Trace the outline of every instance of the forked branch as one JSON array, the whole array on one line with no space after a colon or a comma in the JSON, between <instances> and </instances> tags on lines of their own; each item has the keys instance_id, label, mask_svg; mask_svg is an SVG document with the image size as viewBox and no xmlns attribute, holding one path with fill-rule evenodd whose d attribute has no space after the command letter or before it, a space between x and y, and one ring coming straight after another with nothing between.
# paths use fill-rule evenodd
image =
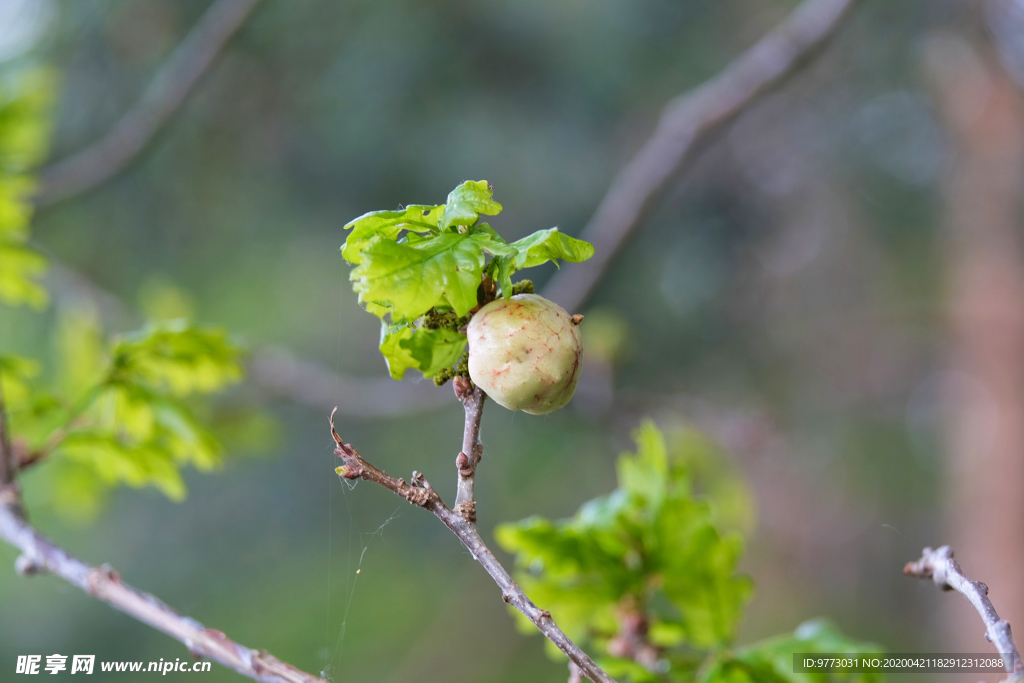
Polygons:
<instances>
[{"instance_id":1,"label":"forked branch","mask_svg":"<svg viewBox=\"0 0 1024 683\"><path fill-rule=\"evenodd\" d=\"M331 420L331 433L337 445L335 452L345 464L337 469L338 475L351 480L359 479L380 485L413 504L428 510L450 530L489 574L502 591L502 599L517 609L525 616L589 678L596 683L616 683L602 669L559 628L548 611L540 608L532 602L490 550L480 535L475 524L445 504L421 473L413 472L411 482L387 474L365 460L351 444L345 443L335 429L332 411ZM477 412L477 431L479 427L479 417ZM467 409L467 419L471 415Z\"/></svg>"},{"instance_id":2,"label":"forked branch","mask_svg":"<svg viewBox=\"0 0 1024 683\"><path fill-rule=\"evenodd\" d=\"M904 574L920 578L929 578L942 590L955 590L965 597L979 613L986 627L985 638L992 643L1003 657L1007 671L1015 675L1024 675L1024 664L1012 637L1010 624L1000 618L988 595L988 587L983 583L969 579L955 560L953 550L948 546L943 546L935 550L925 547L921 559L905 564Z\"/></svg>"},{"instance_id":3,"label":"forked branch","mask_svg":"<svg viewBox=\"0 0 1024 683\"><path fill-rule=\"evenodd\" d=\"M8 426L6 409L2 386L2 381L0 381L0 508L17 518L24 518L24 512L19 488L15 480L18 466L11 436Z\"/></svg>"},{"instance_id":4,"label":"forked branch","mask_svg":"<svg viewBox=\"0 0 1024 683\"><path fill-rule=\"evenodd\" d=\"M0 494L8 487L13 485L17 465L11 439L7 429L5 403L2 388L2 382L0 382Z\"/></svg>"}]
</instances>

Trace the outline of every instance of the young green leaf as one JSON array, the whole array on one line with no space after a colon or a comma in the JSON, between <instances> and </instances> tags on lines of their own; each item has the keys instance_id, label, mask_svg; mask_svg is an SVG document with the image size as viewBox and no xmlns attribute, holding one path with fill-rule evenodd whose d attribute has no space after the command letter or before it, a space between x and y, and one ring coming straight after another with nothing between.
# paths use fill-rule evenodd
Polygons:
<instances>
[{"instance_id":1,"label":"young green leaf","mask_svg":"<svg viewBox=\"0 0 1024 683\"><path fill-rule=\"evenodd\" d=\"M31 197L34 190L34 182L26 172L44 155L49 127L48 112L52 89L52 80L46 71L30 70L0 80L0 301L13 305L27 304L40 309L47 301L46 291L37 283L45 269L46 259L26 245L29 221L32 213Z\"/></svg>"},{"instance_id":2,"label":"young green leaf","mask_svg":"<svg viewBox=\"0 0 1024 683\"><path fill-rule=\"evenodd\" d=\"M734 573L742 552L742 541L736 534L721 536L710 522L711 515L707 505L687 503L672 499L655 524L657 545L653 552L652 564L657 567L664 579L661 589L677 612L665 619L683 626L687 642L695 647L708 648L726 645L734 638L746 604L752 595L753 586L749 578Z\"/></svg>"},{"instance_id":3,"label":"young green leaf","mask_svg":"<svg viewBox=\"0 0 1024 683\"><path fill-rule=\"evenodd\" d=\"M125 484L137 488L149 485L155 486L170 499L177 501L184 499L187 490L177 465L166 451L149 442L125 442L110 432L99 430L80 430L68 436L61 445L60 452L62 457L89 468L107 485Z\"/></svg>"},{"instance_id":4,"label":"young green leaf","mask_svg":"<svg viewBox=\"0 0 1024 683\"><path fill-rule=\"evenodd\" d=\"M446 230L454 226L473 226L479 218L480 214L496 215L502 211L502 205L492 199L493 189L487 181L466 181L454 189L448 196L443 212L437 226L442 230Z\"/></svg>"},{"instance_id":5,"label":"young green leaf","mask_svg":"<svg viewBox=\"0 0 1024 683\"><path fill-rule=\"evenodd\" d=\"M617 476L620 489L642 501L653 509L661 506L671 488L687 487L688 483L684 470L679 468L674 472L670 469L667 446L664 435L651 420L646 420L632 433L637 445L637 453L629 457L621 457L617 463Z\"/></svg>"},{"instance_id":6,"label":"young green leaf","mask_svg":"<svg viewBox=\"0 0 1024 683\"><path fill-rule=\"evenodd\" d=\"M39 363L32 359L10 355L0 356L0 385L6 410L17 409L29 403L32 395L30 381L38 375L40 370Z\"/></svg>"},{"instance_id":7,"label":"young green leaf","mask_svg":"<svg viewBox=\"0 0 1024 683\"><path fill-rule=\"evenodd\" d=\"M24 68L16 65L12 68L6 68L0 81L0 166L6 174L23 174L39 163L46 153L51 123L48 114L52 102L55 84L54 74L48 69L37 67Z\"/></svg>"},{"instance_id":8,"label":"young green leaf","mask_svg":"<svg viewBox=\"0 0 1024 683\"><path fill-rule=\"evenodd\" d=\"M378 314L383 315L382 310L390 311L393 321L414 320L436 306L450 306L460 317L477 305L477 290L480 284L485 260L484 252L504 251L504 246L486 234L451 232L410 244L393 242L378 238L362 250L362 262L349 275L361 303L376 304Z\"/></svg>"},{"instance_id":9,"label":"young green leaf","mask_svg":"<svg viewBox=\"0 0 1024 683\"><path fill-rule=\"evenodd\" d=\"M508 245L514 251L510 254L497 254L488 267L489 274L498 282L503 294L507 298L511 289L511 276L515 271L540 265L549 261L557 263L559 259L571 262L585 261L593 256L594 250L592 245L584 241L563 234L556 227L536 232Z\"/></svg>"},{"instance_id":10,"label":"young green leaf","mask_svg":"<svg viewBox=\"0 0 1024 683\"><path fill-rule=\"evenodd\" d=\"M413 325L405 322L393 324L389 324L382 319L379 349L384 358L390 374L393 379L400 380L404 377L406 369L418 367L418 363L412 354L411 350L402 346L401 342L409 340L415 332Z\"/></svg>"},{"instance_id":11,"label":"young green leaf","mask_svg":"<svg viewBox=\"0 0 1024 683\"><path fill-rule=\"evenodd\" d=\"M411 205L402 210L390 210L369 212L355 219L343 227L352 230L342 248L342 256L351 263L358 264L362 262L361 251L377 236L387 240L396 241L403 230L418 233L436 231L443 206Z\"/></svg>"},{"instance_id":12,"label":"young green leaf","mask_svg":"<svg viewBox=\"0 0 1024 683\"><path fill-rule=\"evenodd\" d=\"M56 388L65 396L82 396L99 383L108 371L107 355L108 345L102 331L98 313L89 306L80 305L75 307L58 307L56 330L54 337Z\"/></svg>"},{"instance_id":13,"label":"young green leaf","mask_svg":"<svg viewBox=\"0 0 1024 683\"><path fill-rule=\"evenodd\" d=\"M419 370L427 378L433 377L443 368L452 366L458 361L467 343L466 334L446 329L417 328L407 324L389 325L382 322L382 335L380 348L392 377L400 381L408 368Z\"/></svg>"},{"instance_id":14,"label":"young green leaf","mask_svg":"<svg viewBox=\"0 0 1024 683\"><path fill-rule=\"evenodd\" d=\"M73 393L70 399L41 403L38 397L28 405L12 404L12 423L31 452L42 448L48 459L67 464L77 473L92 472L94 482L106 487L118 484L157 487L175 501L186 493L179 469L187 464L204 471L221 465L224 448L182 400L187 394L212 392L241 378L241 351L223 332L198 328L181 321L163 322L115 341L105 354L94 348L97 331L92 320L80 317L63 321L62 333L77 335L86 350L84 355L66 353L61 366L76 376L61 388ZM7 361L2 369L5 382L27 373L15 373L16 366ZM93 490L92 495L81 498L95 502L100 492Z\"/></svg>"},{"instance_id":15,"label":"young green leaf","mask_svg":"<svg viewBox=\"0 0 1024 683\"><path fill-rule=\"evenodd\" d=\"M627 680L633 683L665 683L666 679L660 672L651 671L644 666L633 660L622 657L601 657L596 661L608 675L618 680Z\"/></svg>"},{"instance_id":16,"label":"young green leaf","mask_svg":"<svg viewBox=\"0 0 1024 683\"><path fill-rule=\"evenodd\" d=\"M478 221L480 214L495 215L501 211L501 205L492 199L493 192L487 181L466 181L450 193L445 205L412 205L400 210L387 210L370 212L353 220L343 227L351 231L342 250L343 257L349 262L357 265L362 262L362 251L377 237L390 242L398 241L403 230L413 233L437 233L455 226L473 226Z\"/></svg>"},{"instance_id":17,"label":"young green leaf","mask_svg":"<svg viewBox=\"0 0 1024 683\"><path fill-rule=\"evenodd\" d=\"M793 634L770 638L739 649L731 656L724 658L707 669L705 675L700 678L700 683L759 683L766 681L785 683L880 683L884 677L878 672L852 673L793 673L793 653L835 654L851 656L859 654L881 654L881 650L877 645L855 640L843 635L833 625L823 620L813 620L800 625Z\"/></svg>"},{"instance_id":18,"label":"young green leaf","mask_svg":"<svg viewBox=\"0 0 1024 683\"><path fill-rule=\"evenodd\" d=\"M560 232L557 227L535 232L509 245L517 250L515 261L516 269L530 268L551 261L563 260L570 262L581 262L593 257L594 249L590 243L572 237Z\"/></svg>"},{"instance_id":19,"label":"young green leaf","mask_svg":"<svg viewBox=\"0 0 1024 683\"><path fill-rule=\"evenodd\" d=\"M182 320L156 323L140 332L120 338L112 348L112 379L122 382L142 385L164 390L173 395L182 396L195 392L206 393L220 390L228 384L239 381L242 375L241 350L223 331L197 328Z\"/></svg>"},{"instance_id":20,"label":"young green leaf","mask_svg":"<svg viewBox=\"0 0 1024 683\"><path fill-rule=\"evenodd\" d=\"M595 633L613 634L620 628L622 616L656 603L663 606L644 615L652 631L676 645L716 649L734 638L742 608L751 593L751 581L735 572L742 544L737 535L722 535L713 527L711 506L693 496L689 476L679 457L670 452L659 430L648 421L636 433L637 453L623 455L619 462L619 488L610 495L585 503L574 517L557 523L535 517L496 529L499 544L515 555L524 589L544 599L571 637L589 638L603 648L611 636L596 637Z\"/></svg>"},{"instance_id":21,"label":"young green leaf","mask_svg":"<svg viewBox=\"0 0 1024 683\"><path fill-rule=\"evenodd\" d=\"M515 270L514 263L514 259L503 256L496 256L488 266L490 276L496 282L498 287L504 298L510 298L513 285L511 277Z\"/></svg>"},{"instance_id":22,"label":"young green leaf","mask_svg":"<svg viewBox=\"0 0 1024 683\"><path fill-rule=\"evenodd\" d=\"M46 290L38 283L38 279L45 273L47 262L42 255L14 241L3 242L0 237L0 300L12 305L25 304L38 309L44 307L48 299Z\"/></svg>"}]
</instances>

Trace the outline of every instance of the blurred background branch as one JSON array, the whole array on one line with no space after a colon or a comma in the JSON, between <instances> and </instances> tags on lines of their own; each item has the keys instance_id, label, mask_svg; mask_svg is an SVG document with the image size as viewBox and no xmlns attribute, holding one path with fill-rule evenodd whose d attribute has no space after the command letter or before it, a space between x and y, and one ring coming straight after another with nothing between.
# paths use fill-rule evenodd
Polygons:
<instances>
[{"instance_id":1,"label":"blurred background branch","mask_svg":"<svg viewBox=\"0 0 1024 683\"><path fill-rule=\"evenodd\" d=\"M860 0L805 0L784 22L741 55L720 74L691 93L682 95L668 104L652 135L616 178L579 237L595 245L595 256L580 266L560 270L545 287L543 295L572 312L583 305L614 259L664 193L670 181L692 162L704 146L748 108L799 71L825 46Z\"/></svg>"},{"instance_id":2,"label":"blurred background branch","mask_svg":"<svg viewBox=\"0 0 1024 683\"><path fill-rule=\"evenodd\" d=\"M14 456L11 439L7 431L5 413L4 397L3 395L2 384L0 384L0 493L13 483L15 474L17 467Z\"/></svg>"},{"instance_id":3,"label":"blurred background branch","mask_svg":"<svg viewBox=\"0 0 1024 683\"><path fill-rule=\"evenodd\" d=\"M318 362L302 358L286 348L265 344L254 348L247 358L247 377L260 391L265 398L285 400L317 410L325 411L335 404L339 414L356 418L387 418L432 410L454 402L450 392L437 390L432 382L417 382L410 378L398 383L385 373L367 376L357 376L342 374ZM89 278L51 256L50 275L51 288L59 305L71 308L79 307L85 302L94 307L108 320L123 320L137 326L142 315L110 292L105 290Z\"/></svg>"},{"instance_id":4,"label":"blurred background branch","mask_svg":"<svg viewBox=\"0 0 1024 683\"><path fill-rule=\"evenodd\" d=\"M214 0L200 20L176 48L137 101L104 137L69 157L53 162L42 170L36 202L39 206L51 205L99 187L117 175L136 158L171 119L221 54L231 39L261 0Z\"/></svg>"},{"instance_id":5,"label":"blurred background branch","mask_svg":"<svg viewBox=\"0 0 1024 683\"><path fill-rule=\"evenodd\" d=\"M9 514L15 517L20 517L24 515L20 492L15 481L18 466L12 439L9 430L2 382L4 378L0 377L0 514Z\"/></svg>"}]
</instances>

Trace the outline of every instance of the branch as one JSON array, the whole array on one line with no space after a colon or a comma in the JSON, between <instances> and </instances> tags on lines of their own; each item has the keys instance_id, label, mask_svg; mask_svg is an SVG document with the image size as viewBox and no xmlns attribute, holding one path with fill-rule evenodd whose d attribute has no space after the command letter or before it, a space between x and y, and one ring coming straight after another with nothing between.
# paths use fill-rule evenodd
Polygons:
<instances>
[{"instance_id":1,"label":"branch","mask_svg":"<svg viewBox=\"0 0 1024 683\"><path fill-rule=\"evenodd\" d=\"M15 480L18 467L17 458L8 427L6 410L2 388L2 377L0 377L0 508L18 518L24 518L24 510L19 488Z\"/></svg>"},{"instance_id":2,"label":"branch","mask_svg":"<svg viewBox=\"0 0 1024 683\"><path fill-rule=\"evenodd\" d=\"M10 436L7 430L6 412L2 387L2 377L0 377L0 493L14 483L14 477L17 466Z\"/></svg>"},{"instance_id":3,"label":"branch","mask_svg":"<svg viewBox=\"0 0 1024 683\"><path fill-rule=\"evenodd\" d=\"M617 177L579 237L594 244L596 255L583 264L558 271L544 289L543 295L570 311L579 309L608 269L611 263L664 193L669 181L693 161L703 145L767 93L778 87L810 61L827 43L860 0L805 0L780 26L764 37L712 80L670 102L665 109L653 134Z\"/></svg>"},{"instance_id":4,"label":"branch","mask_svg":"<svg viewBox=\"0 0 1024 683\"><path fill-rule=\"evenodd\" d=\"M340 414L361 418L372 418L402 416L434 409L450 403L450 394L436 390L432 382L396 381L386 374L370 377L343 375L318 362L300 358L282 347L265 346L256 350L247 360L248 378L268 396L285 398L295 403L320 410L336 405Z\"/></svg>"},{"instance_id":5,"label":"branch","mask_svg":"<svg viewBox=\"0 0 1024 683\"><path fill-rule=\"evenodd\" d=\"M141 97L103 138L66 159L57 161L42 171L40 189L35 199L36 206L50 205L96 188L117 175L148 145L161 128L167 124L215 61L233 36L253 11L259 0L215 0L158 72Z\"/></svg>"},{"instance_id":6,"label":"branch","mask_svg":"<svg viewBox=\"0 0 1024 683\"><path fill-rule=\"evenodd\" d=\"M476 514L474 492L475 474L476 468L482 456L483 447L479 442L479 436L483 406L486 395L479 387L473 386L469 380L463 377L455 377L453 383L457 397L462 401L465 413L465 422L462 449L456 460L458 473L457 492L454 510L460 514L470 523L476 523Z\"/></svg>"},{"instance_id":7,"label":"branch","mask_svg":"<svg viewBox=\"0 0 1024 683\"><path fill-rule=\"evenodd\" d=\"M1024 675L1024 664L1012 638L1010 624L1000 618L988 596L988 588L985 584L966 577L953 557L954 553L949 546L943 546L935 550L924 548L921 559L905 564L904 574L920 578L931 578L937 587L943 590L955 590L964 596L977 610L986 627L986 639L993 644L1004 659L1007 671L1015 675Z\"/></svg>"},{"instance_id":8,"label":"branch","mask_svg":"<svg viewBox=\"0 0 1024 683\"><path fill-rule=\"evenodd\" d=\"M12 445L13 461L18 472L38 464L51 454L67 437L72 426L75 421L73 419L72 424L67 424L57 429L46 439L45 443L35 449L31 449L23 440L14 441Z\"/></svg>"},{"instance_id":9,"label":"branch","mask_svg":"<svg viewBox=\"0 0 1024 683\"><path fill-rule=\"evenodd\" d=\"M63 550L15 514L9 506L0 505L0 537L23 552L16 565L22 574L33 574L44 570L62 578L92 596L185 644L194 655L207 657L261 683L326 683L323 679L304 672L263 651L255 651L234 642L221 632L204 626L192 618L180 614L154 596L137 590L122 581L117 573L108 567L101 568L90 566Z\"/></svg>"},{"instance_id":10,"label":"branch","mask_svg":"<svg viewBox=\"0 0 1024 683\"><path fill-rule=\"evenodd\" d=\"M502 591L502 599L513 606L525 616L589 678L596 683L616 683L593 660L566 636L554 621L548 611L538 608L520 588L486 545L479 533L475 524L447 506L421 473L413 472L411 483L394 478L367 462L351 445L345 443L335 430L332 411L331 420L331 433L337 445L335 452L345 464L337 469L339 476L352 480L360 479L380 485L413 504L428 510L444 524L462 543L489 574Z\"/></svg>"}]
</instances>

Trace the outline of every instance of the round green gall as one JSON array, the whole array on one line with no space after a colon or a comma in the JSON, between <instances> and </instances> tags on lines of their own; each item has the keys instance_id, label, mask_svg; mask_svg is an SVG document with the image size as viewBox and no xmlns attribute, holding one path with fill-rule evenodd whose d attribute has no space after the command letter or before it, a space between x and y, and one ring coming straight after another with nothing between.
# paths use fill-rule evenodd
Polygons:
<instances>
[{"instance_id":1,"label":"round green gall","mask_svg":"<svg viewBox=\"0 0 1024 683\"><path fill-rule=\"evenodd\" d=\"M572 316L552 302L536 294L521 294L508 299L498 299L481 308L472 318L467 329L469 348L468 368L471 379L497 403L510 410L520 410L533 414L545 414L563 407L572 398L579 380L582 357L582 340L578 326L582 316Z\"/></svg>"}]
</instances>

